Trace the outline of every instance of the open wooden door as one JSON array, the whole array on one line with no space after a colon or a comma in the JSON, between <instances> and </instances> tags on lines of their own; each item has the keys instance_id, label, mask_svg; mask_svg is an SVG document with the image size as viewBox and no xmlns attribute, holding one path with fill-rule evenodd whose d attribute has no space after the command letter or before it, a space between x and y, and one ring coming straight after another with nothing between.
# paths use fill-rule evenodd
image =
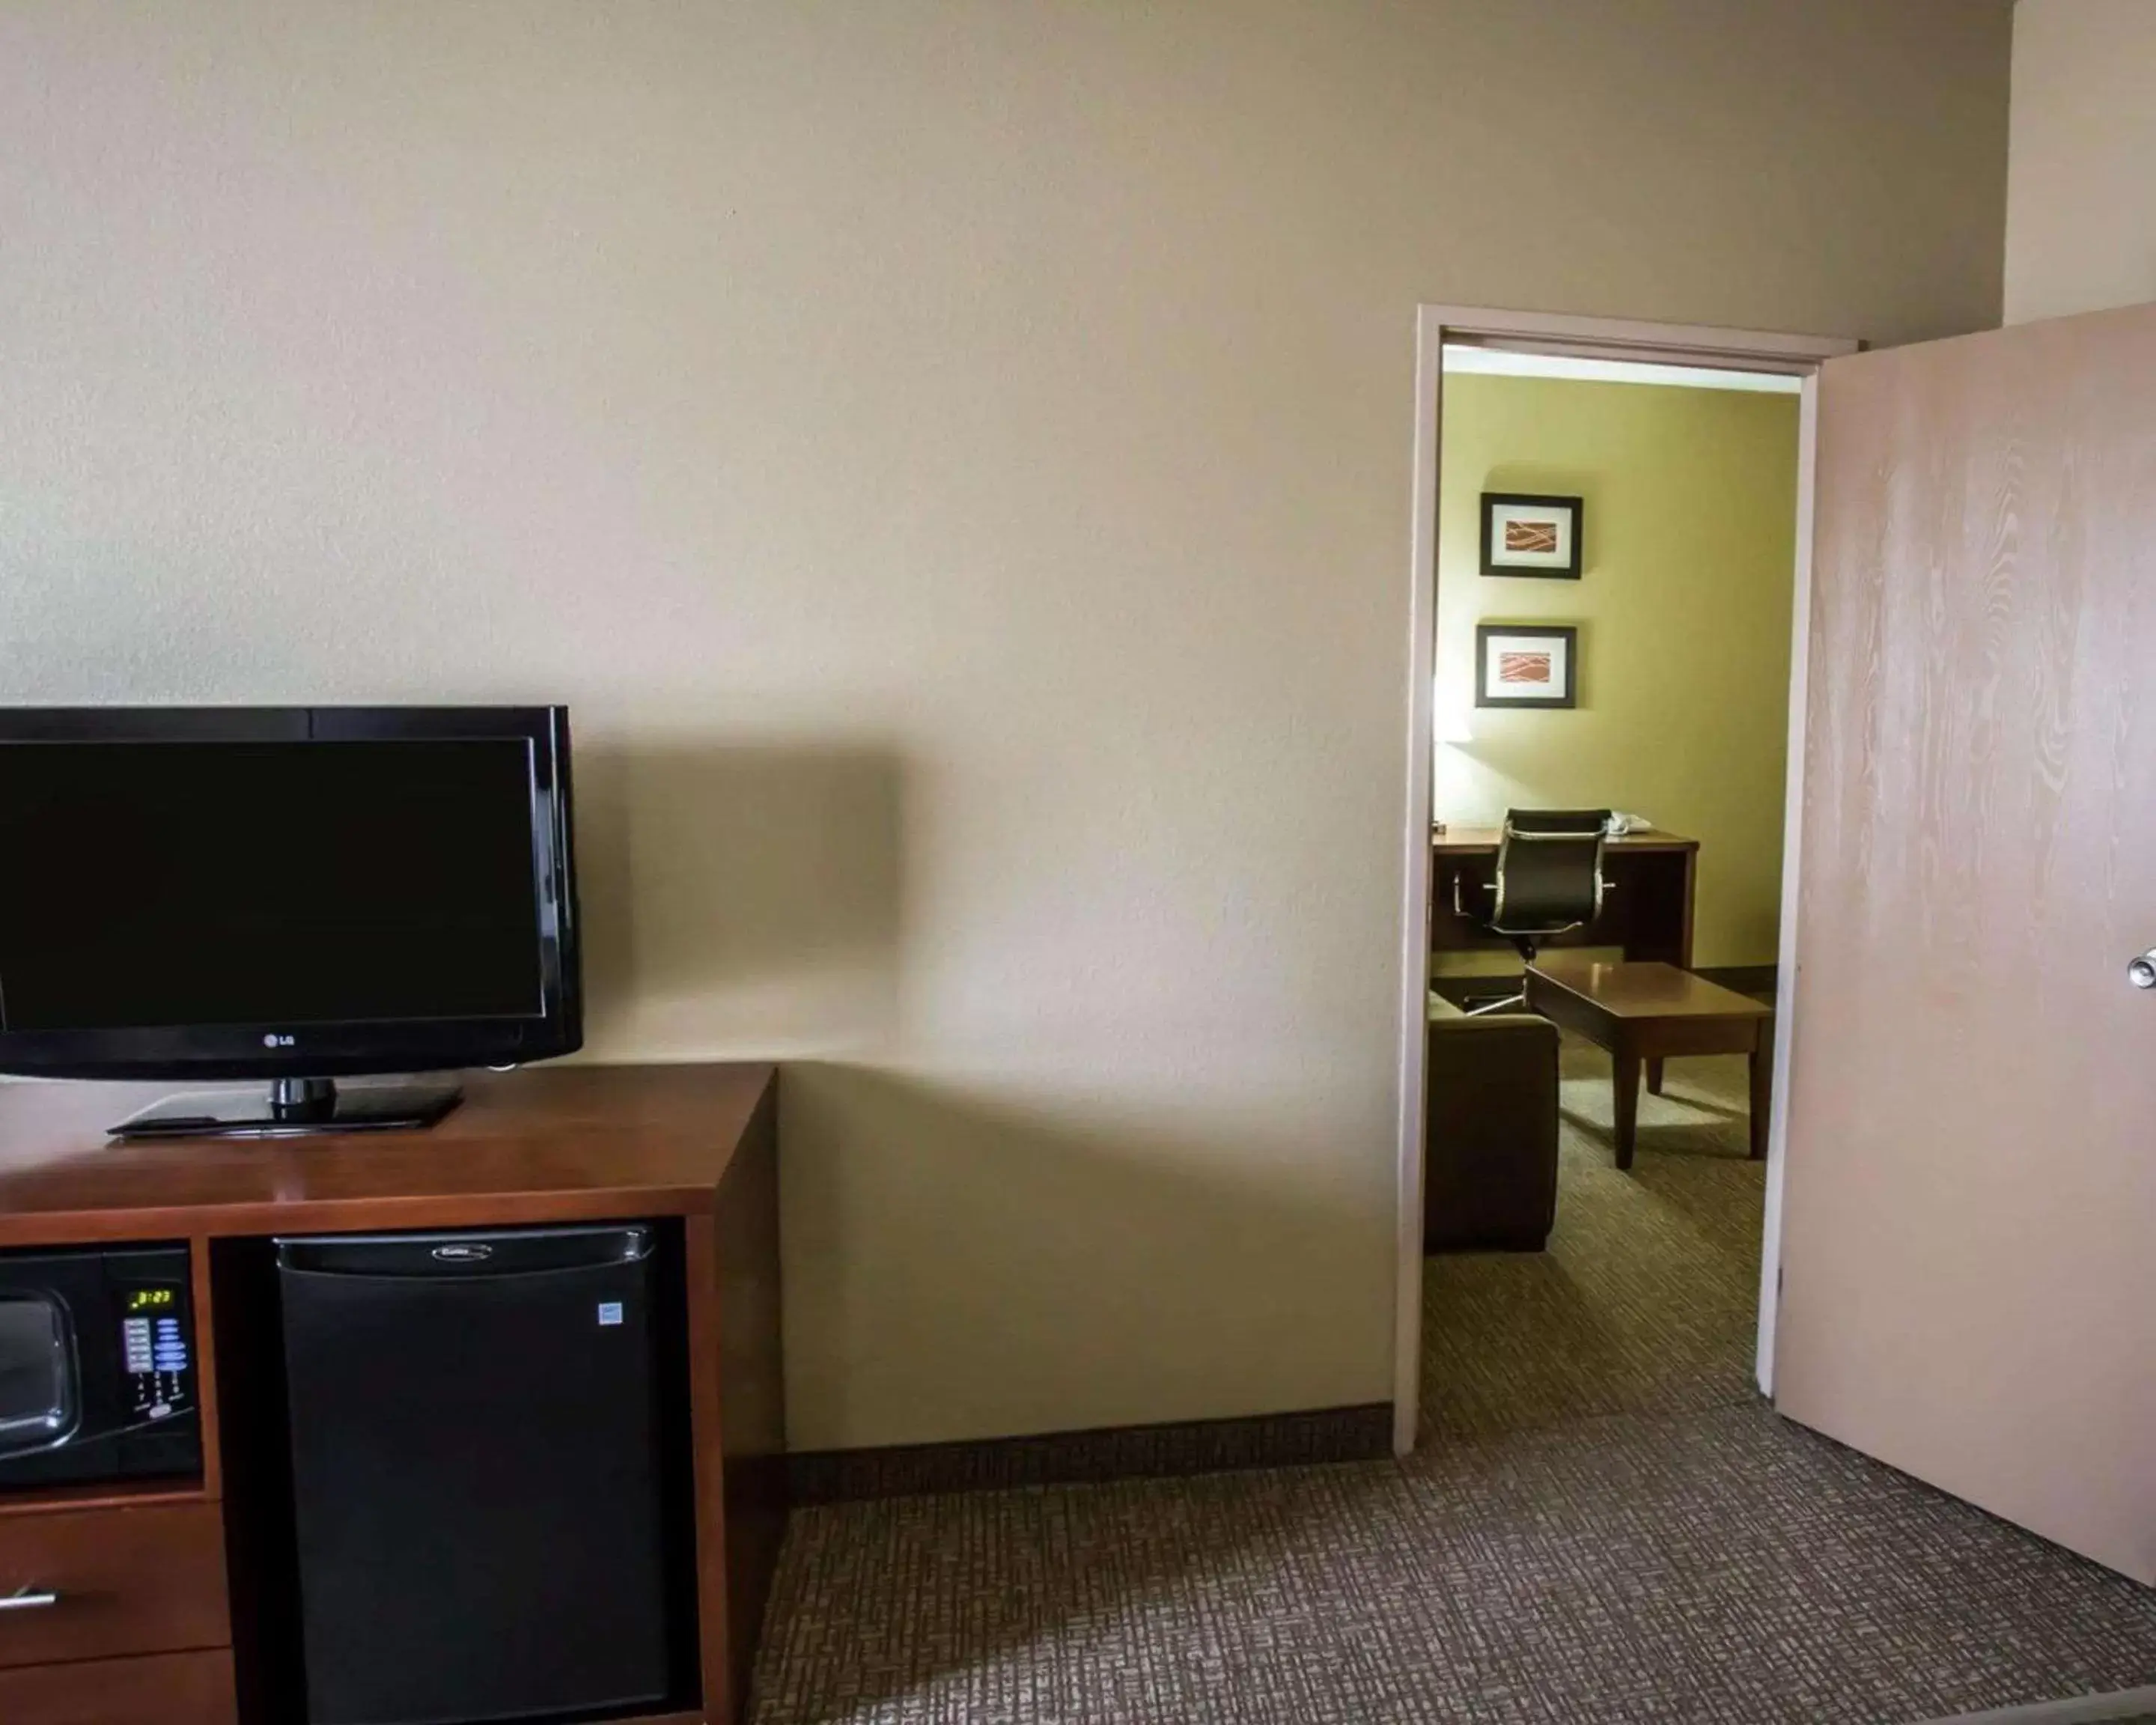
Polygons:
<instances>
[{"instance_id":1,"label":"open wooden door","mask_svg":"<svg viewBox=\"0 0 2156 1725\"><path fill-rule=\"evenodd\" d=\"M1774 1390L1783 1414L2144 1582L2156 1583L2156 989L2135 986L2128 965L2156 942L2156 305L1835 360L1822 370L1797 951Z\"/></svg>"}]
</instances>

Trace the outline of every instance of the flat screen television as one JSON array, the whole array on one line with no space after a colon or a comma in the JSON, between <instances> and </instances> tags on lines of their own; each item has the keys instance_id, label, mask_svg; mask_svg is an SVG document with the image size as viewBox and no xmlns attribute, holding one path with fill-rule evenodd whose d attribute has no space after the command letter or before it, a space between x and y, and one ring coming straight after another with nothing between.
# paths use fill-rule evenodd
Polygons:
<instances>
[{"instance_id":1,"label":"flat screen television","mask_svg":"<svg viewBox=\"0 0 2156 1725\"><path fill-rule=\"evenodd\" d=\"M114 1128L126 1135L254 1134L427 1124L455 1105L454 1082L336 1086L336 1078L514 1065L574 1050L582 1042L567 711L561 706L0 710L0 1073L59 1077L269 1081L264 1090L172 1096Z\"/></svg>"}]
</instances>

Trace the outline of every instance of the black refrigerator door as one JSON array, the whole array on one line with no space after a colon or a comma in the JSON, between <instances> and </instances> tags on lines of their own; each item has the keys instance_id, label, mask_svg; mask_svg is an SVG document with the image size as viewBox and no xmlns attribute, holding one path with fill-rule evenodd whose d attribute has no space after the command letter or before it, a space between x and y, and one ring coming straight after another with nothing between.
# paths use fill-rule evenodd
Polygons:
<instances>
[{"instance_id":1,"label":"black refrigerator door","mask_svg":"<svg viewBox=\"0 0 2156 1725\"><path fill-rule=\"evenodd\" d=\"M334 1237L277 1241L288 1384L306 1691L311 1725L444 1725L650 1708L667 1697L670 1663L662 1535L653 1235L640 1227L380 1237Z\"/></svg>"}]
</instances>

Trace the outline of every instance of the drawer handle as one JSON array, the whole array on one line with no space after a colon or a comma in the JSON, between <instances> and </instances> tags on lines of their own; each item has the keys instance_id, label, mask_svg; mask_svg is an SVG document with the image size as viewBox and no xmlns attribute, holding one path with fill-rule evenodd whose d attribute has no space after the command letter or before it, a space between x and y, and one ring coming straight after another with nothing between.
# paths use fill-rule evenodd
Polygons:
<instances>
[{"instance_id":1,"label":"drawer handle","mask_svg":"<svg viewBox=\"0 0 2156 1725\"><path fill-rule=\"evenodd\" d=\"M59 1593L49 1590L34 1591L26 1586L10 1596L0 1597L0 1611L12 1611L44 1609L54 1606L60 1601Z\"/></svg>"}]
</instances>

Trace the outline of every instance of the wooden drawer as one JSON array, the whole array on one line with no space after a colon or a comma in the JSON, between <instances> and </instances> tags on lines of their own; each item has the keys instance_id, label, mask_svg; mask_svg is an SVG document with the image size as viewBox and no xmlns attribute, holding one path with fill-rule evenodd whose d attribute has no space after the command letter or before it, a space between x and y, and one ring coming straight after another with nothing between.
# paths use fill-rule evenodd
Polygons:
<instances>
[{"instance_id":1,"label":"wooden drawer","mask_svg":"<svg viewBox=\"0 0 2156 1725\"><path fill-rule=\"evenodd\" d=\"M0 1671L0 1718L10 1725L234 1725L237 1717L232 1659L227 1651L208 1651Z\"/></svg>"},{"instance_id":2,"label":"wooden drawer","mask_svg":"<svg viewBox=\"0 0 2156 1725\"><path fill-rule=\"evenodd\" d=\"M0 1669L223 1646L231 1641L220 1511L213 1503L0 1516L0 1603L17 1595L51 1596L51 1603L0 1610ZM0 1719L15 1725L19 1715L0 1706Z\"/></svg>"}]
</instances>

